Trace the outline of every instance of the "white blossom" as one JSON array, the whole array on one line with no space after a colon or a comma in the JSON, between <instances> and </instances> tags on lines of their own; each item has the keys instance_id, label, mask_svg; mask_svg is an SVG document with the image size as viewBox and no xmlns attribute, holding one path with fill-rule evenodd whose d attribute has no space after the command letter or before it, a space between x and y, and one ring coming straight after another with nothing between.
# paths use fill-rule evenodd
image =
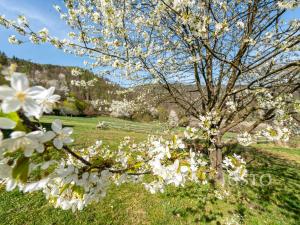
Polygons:
<instances>
[{"instance_id":1,"label":"white blossom","mask_svg":"<svg viewBox=\"0 0 300 225\"><path fill-rule=\"evenodd\" d=\"M29 157L33 154L34 150L35 150L40 153L44 151L44 143L52 139L53 135L49 132L45 133L41 131L34 131L27 134L25 132L19 131L15 131L10 134L10 138L2 140L1 147L10 152L14 152L20 150L24 151L24 156Z\"/></svg>"},{"instance_id":2,"label":"white blossom","mask_svg":"<svg viewBox=\"0 0 300 225\"><path fill-rule=\"evenodd\" d=\"M245 26L243 21L238 21L237 23L237 27L241 29L245 28L243 27Z\"/></svg>"},{"instance_id":3,"label":"white blossom","mask_svg":"<svg viewBox=\"0 0 300 225\"><path fill-rule=\"evenodd\" d=\"M246 168L245 165L246 164L244 160L241 156L237 155L234 152L234 155L229 157L225 157L223 161L223 166L227 171L229 175L230 178L237 182L244 181L247 176L247 172L248 173Z\"/></svg>"},{"instance_id":4,"label":"white blossom","mask_svg":"<svg viewBox=\"0 0 300 225\"><path fill-rule=\"evenodd\" d=\"M20 44L21 42L21 41L17 39L15 35L11 35L10 37L9 35L8 42L11 44Z\"/></svg>"},{"instance_id":5,"label":"white blossom","mask_svg":"<svg viewBox=\"0 0 300 225\"><path fill-rule=\"evenodd\" d=\"M253 143L252 137L249 133L245 132L237 135L237 140L241 145L246 146L247 146Z\"/></svg>"},{"instance_id":6,"label":"white blossom","mask_svg":"<svg viewBox=\"0 0 300 225\"><path fill-rule=\"evenodd\" d=\"M60 100L60 96L54 94L55 91L55 87L51 87L48 89L46 89L43 91L41 93L37 98L37 102L41 108L41 112L50 113L52 112L53 108L54 105Z\"/></svg>"},{"instance_id":7,"label":"white blossom","mask_svg":"<svg viewBox=\"0 0 300 225\"><path fill-rule=\"evenodd\" d=\"M57 119L53 121L51 127L55 134L56 135L53 141L54 146L58 149L62 149L64 145L65 144L69 144L73 142L74 140L69 136L73 133L73 129L69 127L67 127L63 128L62 125L61 121Z\"/></svg>"},{"instance_id":8,"label":"white blossom","mask_svg":"<svg viewBox=\"0 0 300 225\"><path fill-rule=\"evenodd\" d=\"M0 117L0 129L11 129L15 128L16 124L16 122L4 117Z\"/></svg>"},{"instance_id":9,"label":"white blossom","mask_svg":"<svg viewBox=\"0 0 300 225\"><path fill-rule=\"evenodd\" d=\"M8 113L17 111L22 108L27 115L30 116L40 117L41 113L40 114L41 108L35 100L40 95L44 88L38 86L29 88L29 82L27 78L24 74L14 73L11 77L11 87L5 86L0 86L0 100L3 100L1 106L4 113Z\"/></svg>"}]
</instances>

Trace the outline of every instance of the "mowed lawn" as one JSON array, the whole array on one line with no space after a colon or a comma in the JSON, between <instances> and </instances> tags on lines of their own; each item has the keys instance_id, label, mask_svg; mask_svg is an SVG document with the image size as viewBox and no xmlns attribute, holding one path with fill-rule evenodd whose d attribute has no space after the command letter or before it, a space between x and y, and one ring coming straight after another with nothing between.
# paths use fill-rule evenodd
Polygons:
<instances>
[{"instance_id":1,"label":"mowed lawn","mask_svg":"<svg viewBox=\"0 0 300 225\"><path fill-rule=\"evenodd\" d=\"M145 191L141 184L125 184L118 187L112 186L103 200L96 204L90 205L82 211L74 213L53 208L45 199L42 193L24 194L17 191L7 192L1 188L0 195L0 224L18 224L22 225L31 224L43 225L54 224L58 225L67 224L101 224L105 225L110 224L128 225L149 224L157 225L162 224L222 224L240 218L240 224L254 225L267 224L300 224L300 149L295 148L291 149L279 147L274 145L259 144L252 147L243 148L237 147L232 151L242 154L246 159L251 177L249 184L232 188L229 197L223 200L215 198L209 186L192 184L181 188L170 187L162 194L153 195ZM118 147L118 142L126 136L134 137L138 142L146 139L149 134L162 134L165 125L154 122L150 123L139 123L106 117L90 118L62 117L46 116L42 122L49 126L51 121L56 118L61 119L66 126L72 126L74 130L75 145L82 147L92 143L96 140L100 139L113 148ZM96 129L97 121L106 121L110 128L105 130ZM268 176L272 177L269 185L259 185L261 175L264 179Z\"/></svg>"}]
</instances>

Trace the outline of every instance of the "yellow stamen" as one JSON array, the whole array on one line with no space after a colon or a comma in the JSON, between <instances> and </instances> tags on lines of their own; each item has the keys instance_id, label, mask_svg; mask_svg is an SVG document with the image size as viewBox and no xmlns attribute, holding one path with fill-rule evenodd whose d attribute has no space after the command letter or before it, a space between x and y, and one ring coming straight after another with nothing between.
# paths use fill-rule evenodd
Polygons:
<instances>
[{"instance_id":1,"label":"yellow stamen","mask_svg":"<svg viewBox=\"0 0 300 225\"><path fill-rule=\"evenodd\" d=\"M26 94L23 92L17 92L16 96L17 98L20 102L24 102L25 100Z\"/></svg>"}]
</instances>

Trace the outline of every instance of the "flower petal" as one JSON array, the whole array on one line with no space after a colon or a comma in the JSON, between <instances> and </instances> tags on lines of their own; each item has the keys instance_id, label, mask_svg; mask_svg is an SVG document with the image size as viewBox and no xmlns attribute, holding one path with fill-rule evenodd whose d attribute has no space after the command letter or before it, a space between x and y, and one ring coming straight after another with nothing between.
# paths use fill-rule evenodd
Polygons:
<instances>
[{"instance_id":1,"label":"flower petal","mask_svg":"<svg viewBox=\"0 0 300 225\"><path fill-rule=\"evenodd\" d=\"M55 138L53 142L54 146L58 149L62 149L63 145L63 143L59 138Z\"/></svg>"},{"instance_id":2,"label":"flower petal","mask_svg":"<svg viewBox=\"0 0 300 225\"><path fill-rule=\"evenodd\" d=\"M26 98L24 104L23 103L23 108L25 112L28 116L36 116L34 117L39 118L41 115L41 108L37 103L36 101L30 98Z\"/></svg>"},{"instance_id":3,"label":"flower petal","mask_svg":"<svg viewBox=\"0 0 300 225\"><path fill-rule=\"evenodd\" d=\"M54 132L59 133L61 132L62 128L62 124L60 120L57 119L53 121L51 127Z\"/></svg>"},{"instance_id":4,"label":"flower petal","mask_svg":"<svg viewBox=\"0 0 300 225\"><path fill-rule=\"evenodd\" d=\"M52 95L49 97L49 101L54 102L58 102L60 100L61 96L59 95Z\"/></svg>"},{"instance_id":5,"label":"flower petal","mask_svg":"<svg viewBox=\"0 0 300 225\"><path fill-rule=\"evenodd\" d=\"M16 91L10 87L6 86L0 86L0 99L2 100L6 98L10 98L15 95Z\"/></svg>"},{"instance_id":6,"label":"flower petal","mask_svg":"<svg viewBox=\"0 0 300 225\"><path fill-rule=\"evenodd\" d=\"M17 99L13 98L14 99L7 99L3 101L1 106L4 113L8 113L17 111L21 108L21 104Z\"/></svg>"},{"instance_id":7,"label":"flower petal","mask_svg":"<svg viewBox=\"0 0 300 225\"><path fill-rule=\"evenodd\" d=\"M8 180L7 184L6 182L6 191L12 191L17 185L17 183L13 180L9 179L11 180Z\"/></svg>"},{"instance_id":8,"label":"flower petal","mask_svg":"<svg viewBox=\"0 0 300 225\"><path fill-rule=\"evenodd\" d=\"M26 148L24 151L24 155L27 157L31 157L34 151L32 148Z\"/></svg>"},{"instance_id":9,"label":"flower petal","mask_svg":"<svg viewBox=\"0 0 300 225\"><path fill-rule=\"evenodd\" d=\"M29 82L25 74L19 73L14 73L11 78L11 87L18 91L25 91L29 86Z\"/></svg>"},{"instance_id":10,"label":"flower petal","mask_svg":"<svg viewBox=\"0 0 300 225\"><path fill-rule=\"evenodd\" d=\"M3 129L11 129L15 128L16 124L16 122L9 119L8 118L0 117L0 128Z\"/></svg>"},{"instance_id":11,"label":"flower petal","mask_svg":"<svg viewBox=\"0 0 300 225\"><path fill-rule=\"evenodd\" d=\"M39 86L36 86L29 88L26 92L28 95L29 96L35 99L45 98L47 90L48 89L43 88L45 87Z\"/></svg>"},{"instance_id":12,"label":"flower petal","mask_svg":"<svg viewBox=\"0 0 300 225\"><path fill-rule=\"evenodd\" d=\"M13 140L14 139L22 137L26 135L26 133L22 131L15 131L11 133L10 136Z\"/></svg>"},{"instance_id":13,"label":"flower petal","mask_svg":"<svg viewBox=\"0 0 300 225\"><path fill-rule=\"evenodd\" d=\"M43 143L47 142L51 140L55 137L55 133L52 131L48 131L46 132L45 132L43 136L39 139L41 143Z\"/></svg>"},{"instance_id":14,"label":"flower petal","mask_svg":"<svg viewBox=\"0 0 300 225\"><path fill-rule=\"evenodd\" d=\"M63 143L68 144L72 143L74 140L72 138L68 137L67 137L63 139Z\"/></svg>"},{"instance_id":15,"label":"flower petal","mask_svg":"<svg viewBox=\"0 0 300 225\"><path fill-rule=\"evenodd\" d=\"M73 129L69 127L66 127L62 129L62 133L66 134L67 135L71 135L73 133Z\"/></svg>"},{"instance_id":16,"label":"flower petal","mask_svg":"<svg viewBox=\"0 0 300 225\"><path fill-rule=\"evenodd\" d=\"M31 193L31 192L39 190L45 187L47 184L49 180L50 179L47 178L43 179L39 181L32 183L26 184L23 190L22 191L26 193L28 192Z\"/></svg>"},{"instance_id":17,"label":"flower petal","mask_svg":"<svg viewBox=\"0 0 300 225\"><path fill-rule=\"evenodd\" d=\"M36 150L39 154L40 153L44 152L45 148L43 144L39 144L36 148Z\"/></svg>"}]
</instances>

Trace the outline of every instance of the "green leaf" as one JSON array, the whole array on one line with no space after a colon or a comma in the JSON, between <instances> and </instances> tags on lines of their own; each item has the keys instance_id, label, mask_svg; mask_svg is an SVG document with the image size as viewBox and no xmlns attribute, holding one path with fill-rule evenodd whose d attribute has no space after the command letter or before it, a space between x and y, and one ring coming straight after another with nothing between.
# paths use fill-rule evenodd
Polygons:
<instances>
[{"instance_id":1,"label":"green leaf","mask_svg":"<svg viewBox=\"0 0 300 225\"><path fill-rule=\"evenodd\" d=\"M177 136L175 135L173 135L173 143L176 144L177 140Z\"/></svg>"},{"instance_id":2,"label":"green leaf","mask_svg":"<svg viewBox=\"0 0 300 225\"><path fill-rule=\"evenodd\" d=\"M17 125L16 126L14 130L22 131L26 131L26 129L24 125L22 124L22 120L20 119L18 114L16 113L18 112L14 112L7 114L3 113L0 109L0 117L4 117L10 119L15 122L16 122Z\"/></svg>"},{"instance_id":3,"label":"green leaf","mask_svg":"<svg viewBox=\"0 0 300 225\"><path fill-rule=\"evenodd\" d=\"M15 112L11 112L13 113L6 114L1 111L0 112L0 117L3 117L8 118L16 122L17 123L18 123L20 119L19 118L18 114Z\"/></svg>"},{"instance_id":4,"label":"green leaf","mask_svg":"<svg viewBox=\"0 0 300 225\"><path fill-rule=\"evenodd\" d=\"M83 187L82 187L75 185L72 187L72 189L75 195L76 196L80 198L83 198L84 192L84 191Z\"/></svg>"},{"instance_id":5,"label":"green leaf","mask_svg":"<svg viewBox=\"0 0 300 225\"><path fill-rule=\"evenodd\" d=\"M61 194L72 185L70 184L65 184L60 191L60 195Z\"/></svg>"},{"instance_id":6,"label":"green leaf","mask_svg":"<svg viewBox=\"0 0 300 225\"><path fill-rule=\"evenodd\" d=\"M142 166L143 166L144 163L143 162L139 162L134 165L134 169L138 169Z\"/></svg>"},{"instance_id":7,"label":"green leaf","mask_svg":"<svg viewBox=\"0 0 300 225\"><path fill-rule=\"evenodd\" d=\"M13 169L12 172L12 177L15 179L20 181L24 183L27 181L29 169L29 158L22 156L20 156L17 160L16 164Z\"/></svg>"}]
</instances>

